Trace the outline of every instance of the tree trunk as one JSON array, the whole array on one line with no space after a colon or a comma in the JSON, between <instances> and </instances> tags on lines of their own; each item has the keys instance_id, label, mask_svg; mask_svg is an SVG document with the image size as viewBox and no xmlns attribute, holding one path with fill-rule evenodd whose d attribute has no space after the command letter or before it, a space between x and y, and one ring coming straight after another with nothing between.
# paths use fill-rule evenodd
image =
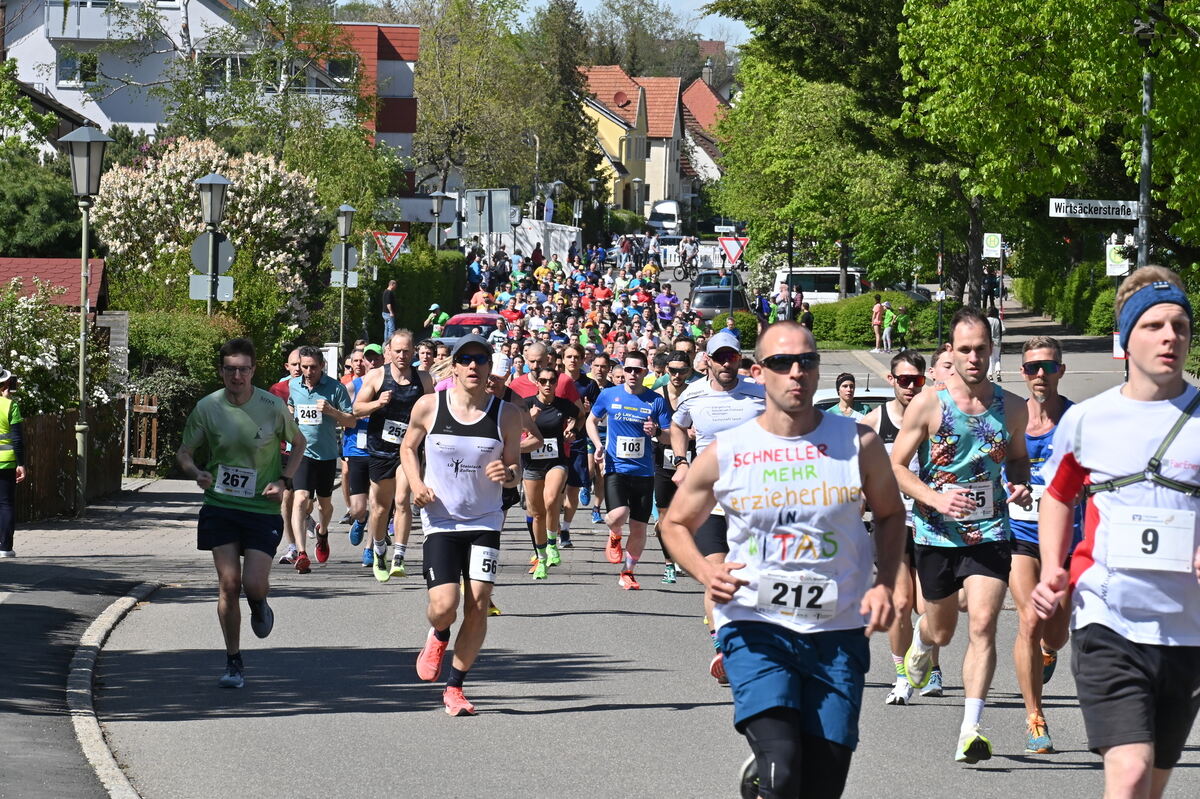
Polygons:
<instances>
[{"instance_id":1,"label":"tree trunk","mask_svg":"<svg viewBox=\"0 0 1200 799\"><path fill-rule=\"evenodd\" d=\"M967 247L967 286L968 304L979 308L982 299L981 286L983 271L982 249L983 229L982 221L983 199L981 195L973 195L966 207L968 222Z\"/></svg>"}]
</instances>

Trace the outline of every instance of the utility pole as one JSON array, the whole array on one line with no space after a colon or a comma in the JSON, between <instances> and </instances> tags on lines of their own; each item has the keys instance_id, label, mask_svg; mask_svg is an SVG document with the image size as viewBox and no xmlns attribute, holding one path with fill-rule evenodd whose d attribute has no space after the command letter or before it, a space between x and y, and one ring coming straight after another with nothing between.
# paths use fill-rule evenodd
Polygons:
<instances>
[{"instance_id":1,"label":"utility pole","mask_svg":"<svg viewBox=\"0 0 1200 799\"><path fill-rule=\"evenodd\" d=\"M1155 23L1161 8L1160 4L1150 3L1148 11L1149 20L1134 19L1134 33L1143 49L1142 110L1140 173L1137 239L1137 267L1148 265L1150 226L1152 146L1150 115L1152 106L1153 78L1151 67L1151 47L1155 32Z\"/></svg>"}]
</instances>

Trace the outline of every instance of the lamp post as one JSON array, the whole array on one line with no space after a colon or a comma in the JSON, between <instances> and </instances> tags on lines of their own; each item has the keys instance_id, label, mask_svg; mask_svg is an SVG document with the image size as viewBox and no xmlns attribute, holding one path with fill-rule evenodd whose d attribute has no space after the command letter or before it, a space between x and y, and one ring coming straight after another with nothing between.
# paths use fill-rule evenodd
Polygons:
<instances>
[{"instance_id":1,"label":"lamp post","mask_svg":"<svg viewBox=\"0 0 1200 799\"><path fill-rule=\"evenodd\" d=\"M89 272L88 258L90 210L94 196L98 194L105 147L114 140L92 127L81 127L61 138L60 142L68 147L73 190L82 215L82 241L81 246L79 362L78 377L79 406L76 427L77 460L76 515L82 515L86 503L87 451L88 437L86 379L87 323Z\"/></svg>"},{"instance_id":2,"label":"lamp post","mask_svg":"<svg viewBox=\"0 0 1200 799\"><path fill-rule=\"evenodd\" d=\"M640 177L634 177L632 180L632 209L635 213L639 213L640 203L640 192L643 181Z\"/></svg>"},{"instance_id":3,"label":"lamp post","mask_svg":"<svg viewBox=\"0 0 1200 799\"><path fill-rule=\"evenodd\" d=\"M337 211L337 231L341 244L341 281L339 331L339 358L345 350L345 334L344 329L345 307L345 293L348 280L349 260L349 248L348 241L351 234L353 218L356 210L347 204L342 204Z\"/></svg>"},{"instance_id":4,"label":"lamp post","mask_svg":"<svg viewBox=\"0 0 1200 799\"><path fill-rule=\"evenodd\" d=\"M1147 266L1149 260L1152 141L1150 125L1150 114L1152 106L1153 76L1151 69L1151 49L1155 32L1157 13L1161 13L1161 8L1152 3L1149 8L1148 20L1135 19L1133 34L1138 40L1143 49L1142 110L1138 222L1137 227L1137 267Z\"/></svg>"},{"instance_id":5,"label":"lamp post","mask_svg":"<svg viewBox=\"0 0 1200 799\"><path fill-rule=\"evenodd\" d=\"M520 187L514 185L509 188L510 201L509 214L509 221L512 228L513 240L513 255L515 255L517 250L517 230L523 220L521 208L519 204Z\"/></svg>"},{"instance_id":6,"label":"lamp post","mask_svg":"<svg viewBox=\"0 0 1200 799\"><path fill-rule=\"evenodd\" d=\"M443 191L437 191L430 194L434 219L434 230L435 234L434 241L434 246L435 250L440 250L441 245L440 232L440 218L444 202L450 196Z\"/></svg>"},{"instance_id":7,"label":"lamp post","mask_svg":"<svg viewBox=\"0 0 1200 799\"><path fill-rule=\"evenodd\" d=\"M209 248L208 261L209 289L207 303L207 315L211 317L213 309L213 298L216 293L217 269L217 228L223 219L228 189L232 182L218 174L212 173L195 181L200 194L202 217L209 234Z\"/></svg>"},{"instance_id":8,"label":"lamp post","mask_svg":"<svg viewBox=\"0 0 1200 799\"><path fill-rule=\"evenodd\" d=\"M475 208L477 213L478 227L478 231L481 245L485 234L483 218L487 206L490 193L479 192L474 196ZM489 223L487 227L486 234L490 234L491 230L490 217L489 218Z\"/></svg>"}]
</instances>

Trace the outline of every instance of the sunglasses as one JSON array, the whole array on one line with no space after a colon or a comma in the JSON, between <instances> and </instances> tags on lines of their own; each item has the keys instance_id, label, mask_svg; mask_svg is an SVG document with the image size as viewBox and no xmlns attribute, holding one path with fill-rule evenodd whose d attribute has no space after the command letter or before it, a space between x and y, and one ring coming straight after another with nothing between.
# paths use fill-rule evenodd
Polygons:
<instances>
[{"instance_id":1,"label":"sunglasses","mask_svg":"<svg viewBox=\"0 0 1200 799\"><path fill-rule=\"evenodd\" d=\"M623 367L623 372L631 374L639 374L648 370L644 367L631 366L627 365Z\"/></svg>"},{"instance_id":2,"label":"sunglasses","mask_svg":"<svg viewBox=\"0 0 1200 799\"><path fill-rule=\"evenodd\" d=\"M923 375L896 375L891 375L897 384L904 388L919 388L925 385L927 378Z\"/></svg>"},{"instance_id":3,"label":"sunglasses","mask_svg":"<svg viewBox=\"0 0 1200 799\"><path fill-rule=\"evenodd\" d=\"M1022 370L1025 375L1032 376L1037 375L1039 371L1044 371L1046 375L1052 375L1059 372L1061 365L1059 362L1052 360L1029 361L1022 364Z\"/></svg>"},{"instance_id":4,"label":"sunglasses","mask_svg":"<svg viewBox=\"0 0 1200 799\"><path fill-rule=\"evenodd\" d=\"M723 349L714 354L709 356L710 360L725 365L741 360L741 352L730 349Z\"/></svg>"},{"instance_id":5,"label":"sunglasses","mask_svg":"<svg viewBox=\"0 0 1200 799\"><path fill-rule=\"evenodd\" d=\"M468 365L473 364L480 366L490 362L491 358L485 353L477 353L473 354L467 353L460 353L453 358L454 363L461 365Z\"/></svg>"},{"instance_id":6,"label":"sunglasses","mask_svg":"<svg viewBox=\"0 0 1200 799\"><path fill-rule=\"evenodd\" d=\"M668 367L668 371L673 375L684 375L688 374L692 371L690 367Z\"/></svg>"},{"instance_id":7,"label":"sunglasses","mask_svg":"<svg viewBox=\"0 0 1200 799\"><path fill-rule=\"evenodd\" d=\"M802 370L807 371L815 369L820 364L820 354L815 352L807 353L769 355L761 360L761 365L770 371L782 374L790 373L794 365L799 365Z\"/></svg>"},{"instance_id":8,"label":"sunglasses","mask_svg":"<svg viewBox=\"0 0 1200 799\"><path fill-rule=\"evenodd\" d=\"M552 384L555 382L555 378L537 378L538 384L547 386Z\"/></svg>"}]
</instances>

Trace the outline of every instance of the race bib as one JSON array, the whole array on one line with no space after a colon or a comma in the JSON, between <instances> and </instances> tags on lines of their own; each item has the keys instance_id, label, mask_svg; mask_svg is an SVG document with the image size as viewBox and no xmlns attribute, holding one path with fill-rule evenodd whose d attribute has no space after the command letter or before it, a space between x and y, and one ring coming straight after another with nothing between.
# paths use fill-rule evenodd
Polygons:
<instances>
[{"instance_id":1,"label":"race bib","mask_svg":"<svg viewBox=\"0 0 1200 799\"><path fill-rule=\"evenodd\" d=\"M299 405L295 406L297 422L302 425L312 425L319 424L321 420L321 414L316 404L307 404L305 405Z\"/></svg>"},{"instance_id":2,"label":"race bib","mask_svg":"<svg viewBox=\"0 0 1200 799\"><path fill-rule=\"evenodd\" d=\"M494 583L498 572L499 560L499 549L481 546L472 544L468 573L469 579L482 582Z\"/></svg>"},{"instance_id":3,"label":"race bib","mask_svg":"<svg viewBox=\"0 0 1200 799\"><path fill-rule=\"evenodd\" d=\"M1026 522L1036 523L1038 519L1040 507L1040 501L1045 491L1045 485L1030 485L1033 501L1030 510L1027 510L1018 504L1014 503L1009 503L1009 515L1011 520L1016 520Z\"/></svg>"},{"instance_id":4,"label":"race bib","mask_svg":"<svg viewBox=\"0 0 1200 799\"><path fill-rule=\"evenodd\" d=\"M1113 509L1110 513L1109 525L1107 566L1115 568L1190 573L1195 549L1195 512L1189 510L1130 507Z\"/></svg>"},{"instance_id":5,"label":"race bib","mask_svg":"<svg viewBox=\"0 0 1200 799\"><path fill-rule=\"evenodd\" d=\"M616 445L616 457L624 459L636 460L642 458L645 452L645 437L641 436L617 436Z\"/></svg>"},{"instance_id":6,"label":"race bib","mask_svg":"<svg viewBox=\"0 0 1200 799\"><path fill-rule=\"evenodd\" d=\"M558 440L555 438L545 440L542 446L534 450L530 454L532 460L546 460L557 459L559 455Z\"/></svg>"},{"instance_id":7,"label":"race bib","mask_svg":"<svg viewBox=\"0 0 1200 799\"><path fill-rule=\"evenodd\" d=\"M954 521L965 522L982 521L993 517L994 501L993 484L990 480L958 484L952 483L945 484L942 488L943 492L958 489L966 489L969 493L969 497L975 503L976 508L965 516L959 517Z\"/></svg>"},{"instance_id":8,"label":"race bib","mask_svg":"<svg viewBox=\"0 0 1200 799\"><path fill-rule=\"evenodd\" d=\"M677 469L673 462L675 455L671 448L663 448L663 470L673 471Z\"/></svg>"},{"instance_id":9,"label":"race bib","mask_svg":"<svg viewBox=\"0 0 1200 799\"><path fill-rule=\"evenodd\" d=\"M768 571L760 574L757 607L758 611L798 621L812 622L829 620L835 615L838 599L838 587L835 581L812 572L794 572Z\"/></svg>"},{"instance_id":10,"label":"race bib","mask_svg":"<svg viewBox=\"0 0 1200 799\"><path fill-rule=\"evenodd\" d=\"M367 444L367 434L365 430L361 430L356 433L355 440L355 446L361 450L366 448Z\"/></svg>"},{"instance_id":11,"label":"race bib","mask_svg":"<svg viewBox=\"0 0 1200 799\"><path fill-rule=\"evenodd\" d=\"M384 420L381 436L384 441L395 444L400 444L408 427L408 423L390 420Z\"/></svg>"},{"instance_id":12,"label":"race bib","mask_svg":"<svg viewBox=\"0 0 1200 799\"><path fill-rule=\"evenodd\" d=\"M213 488L215 492L232 496L247 498L255 497L257 476L256 469L219 465Z\"/></svg>"}]
</instances>

